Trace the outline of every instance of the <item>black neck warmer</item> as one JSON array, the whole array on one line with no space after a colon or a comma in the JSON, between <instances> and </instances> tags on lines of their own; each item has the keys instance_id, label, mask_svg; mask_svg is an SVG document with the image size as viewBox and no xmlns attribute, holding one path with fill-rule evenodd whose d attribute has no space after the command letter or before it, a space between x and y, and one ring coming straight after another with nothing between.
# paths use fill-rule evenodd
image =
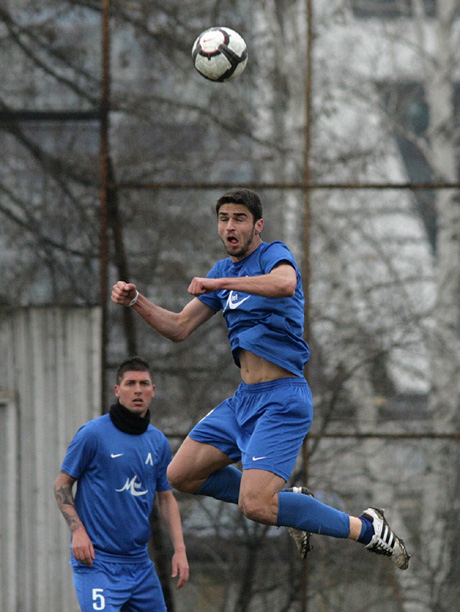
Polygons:
<instances>
[{"instance_id":1,"label":"black neck warmer","mask_svg":"<svg viewBox=\"0 0 460 612\"><path fill-rule=\"evenodd\" d=\"M128 434L139 435L145 432L150 422L150 411L148 410L144 418L133 413L118 402L110 407L109 413L112 423L120 430Z\"/></svg>"}]
</instances>

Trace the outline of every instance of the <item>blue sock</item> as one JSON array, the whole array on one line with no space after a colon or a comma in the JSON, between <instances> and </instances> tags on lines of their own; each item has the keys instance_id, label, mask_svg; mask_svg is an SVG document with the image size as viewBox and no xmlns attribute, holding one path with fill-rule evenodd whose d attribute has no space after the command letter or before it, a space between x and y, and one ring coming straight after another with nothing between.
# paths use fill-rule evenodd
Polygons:
<instances>
[{"instance_id":1,"label":"blue sock","mask_svg":"<svg viewBox=\"0 0 460 612\"><path fill-rule=\"evenodd\" d=\"M229 465L212 473L194 495L203 495L212 497L216 499L231 503L238 504L240 485L242 473L236 467Z\"/></svg>"},{"instance_id":2,"label":"blue sock","mask_svg":"<svg viewBox=\"0 0 460 612\"><path fill-rule=\"evenodd\" d=\"M358 517L362 522L362 528L361 533L357 541L365 545L369 544L375 532L372 522L367 518L363 516Z\"/></svg>"},{"instance_id":3,"label":"blue sock","mask_svg":"<svg viewBox=\"0 0 460 612\"><path fill-rule=\"evenodd\" d=\"M349 536L350 528L349 516L344 513L324 504L316 499L307 495L285 491L281 491L278 495L279 505L277 525L291 527L304 531L341 538L346 538Z\"/></svg>"}]
</instances>

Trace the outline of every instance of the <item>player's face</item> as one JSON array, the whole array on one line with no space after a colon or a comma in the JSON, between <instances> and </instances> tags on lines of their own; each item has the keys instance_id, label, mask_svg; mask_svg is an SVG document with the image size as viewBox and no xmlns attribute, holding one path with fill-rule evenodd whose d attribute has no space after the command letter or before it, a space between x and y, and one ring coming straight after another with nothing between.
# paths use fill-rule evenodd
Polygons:
<instances>
[{"instance_id":1,"label":"player's face","mask_svg":"<svg viewBox=\"0 0 460 612\"><path fill-rule=\"evenodd\" d=\"M253 216L245 205L228 203L222 205L219 210L218 217L218 232L229 256L235 261L242 259L254 251L261 242L260 233L263 227L263 220L261 219L255 222Z\"/></svg>"},{"instance_id":2,"label":"player's face","mask_svg":"<svg viewBox=\"0 0 460 612\"><path fill-rule=\"evenodd\" d=\"M155 388L148 372L128 371L124 373L121 383L115 386L115 393L122 405L129 410L139 416L145 416L155 393Z\"/></svg>"}]
</instances>

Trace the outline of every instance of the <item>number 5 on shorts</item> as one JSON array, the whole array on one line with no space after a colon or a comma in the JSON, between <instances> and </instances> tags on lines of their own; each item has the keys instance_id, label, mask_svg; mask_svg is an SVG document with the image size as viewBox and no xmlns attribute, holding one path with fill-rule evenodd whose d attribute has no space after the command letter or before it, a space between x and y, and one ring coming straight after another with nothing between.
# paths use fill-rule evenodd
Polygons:
<instances>
[{"instance_id":1,"label":"number 5 on shorts","mask_svg":"<svg viewBox=\"0 0 460 612\"><path fill-rule=\"evenodd\" d=\"M93 609L97 611L100 611L105 609L105 598L102 593L103 593L103 589L101 588L93 588L92 591Z\"/></svg>"}]
</instances>

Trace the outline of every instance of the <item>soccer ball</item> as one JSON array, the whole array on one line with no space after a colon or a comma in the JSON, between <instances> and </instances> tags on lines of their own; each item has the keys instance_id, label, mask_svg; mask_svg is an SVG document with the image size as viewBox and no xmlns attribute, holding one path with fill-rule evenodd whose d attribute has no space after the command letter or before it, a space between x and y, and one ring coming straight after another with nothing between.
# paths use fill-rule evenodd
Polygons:
<instances>
[{"instance_id":1,"label":"soccer ball","mask_svg":"<svg viewBox=\"0 0 460 612\"><path fill-rule=\"evenodd\" d=\"M192 50L192 56L194 65L197 71L203 76L211 81L222 82L227 81L234 78L242 73L246 67L248 56L246 44L244 40L238 33L231 29L226 27L213 27L200 34L194 43Z\"/></svg>"}]
</instances>

